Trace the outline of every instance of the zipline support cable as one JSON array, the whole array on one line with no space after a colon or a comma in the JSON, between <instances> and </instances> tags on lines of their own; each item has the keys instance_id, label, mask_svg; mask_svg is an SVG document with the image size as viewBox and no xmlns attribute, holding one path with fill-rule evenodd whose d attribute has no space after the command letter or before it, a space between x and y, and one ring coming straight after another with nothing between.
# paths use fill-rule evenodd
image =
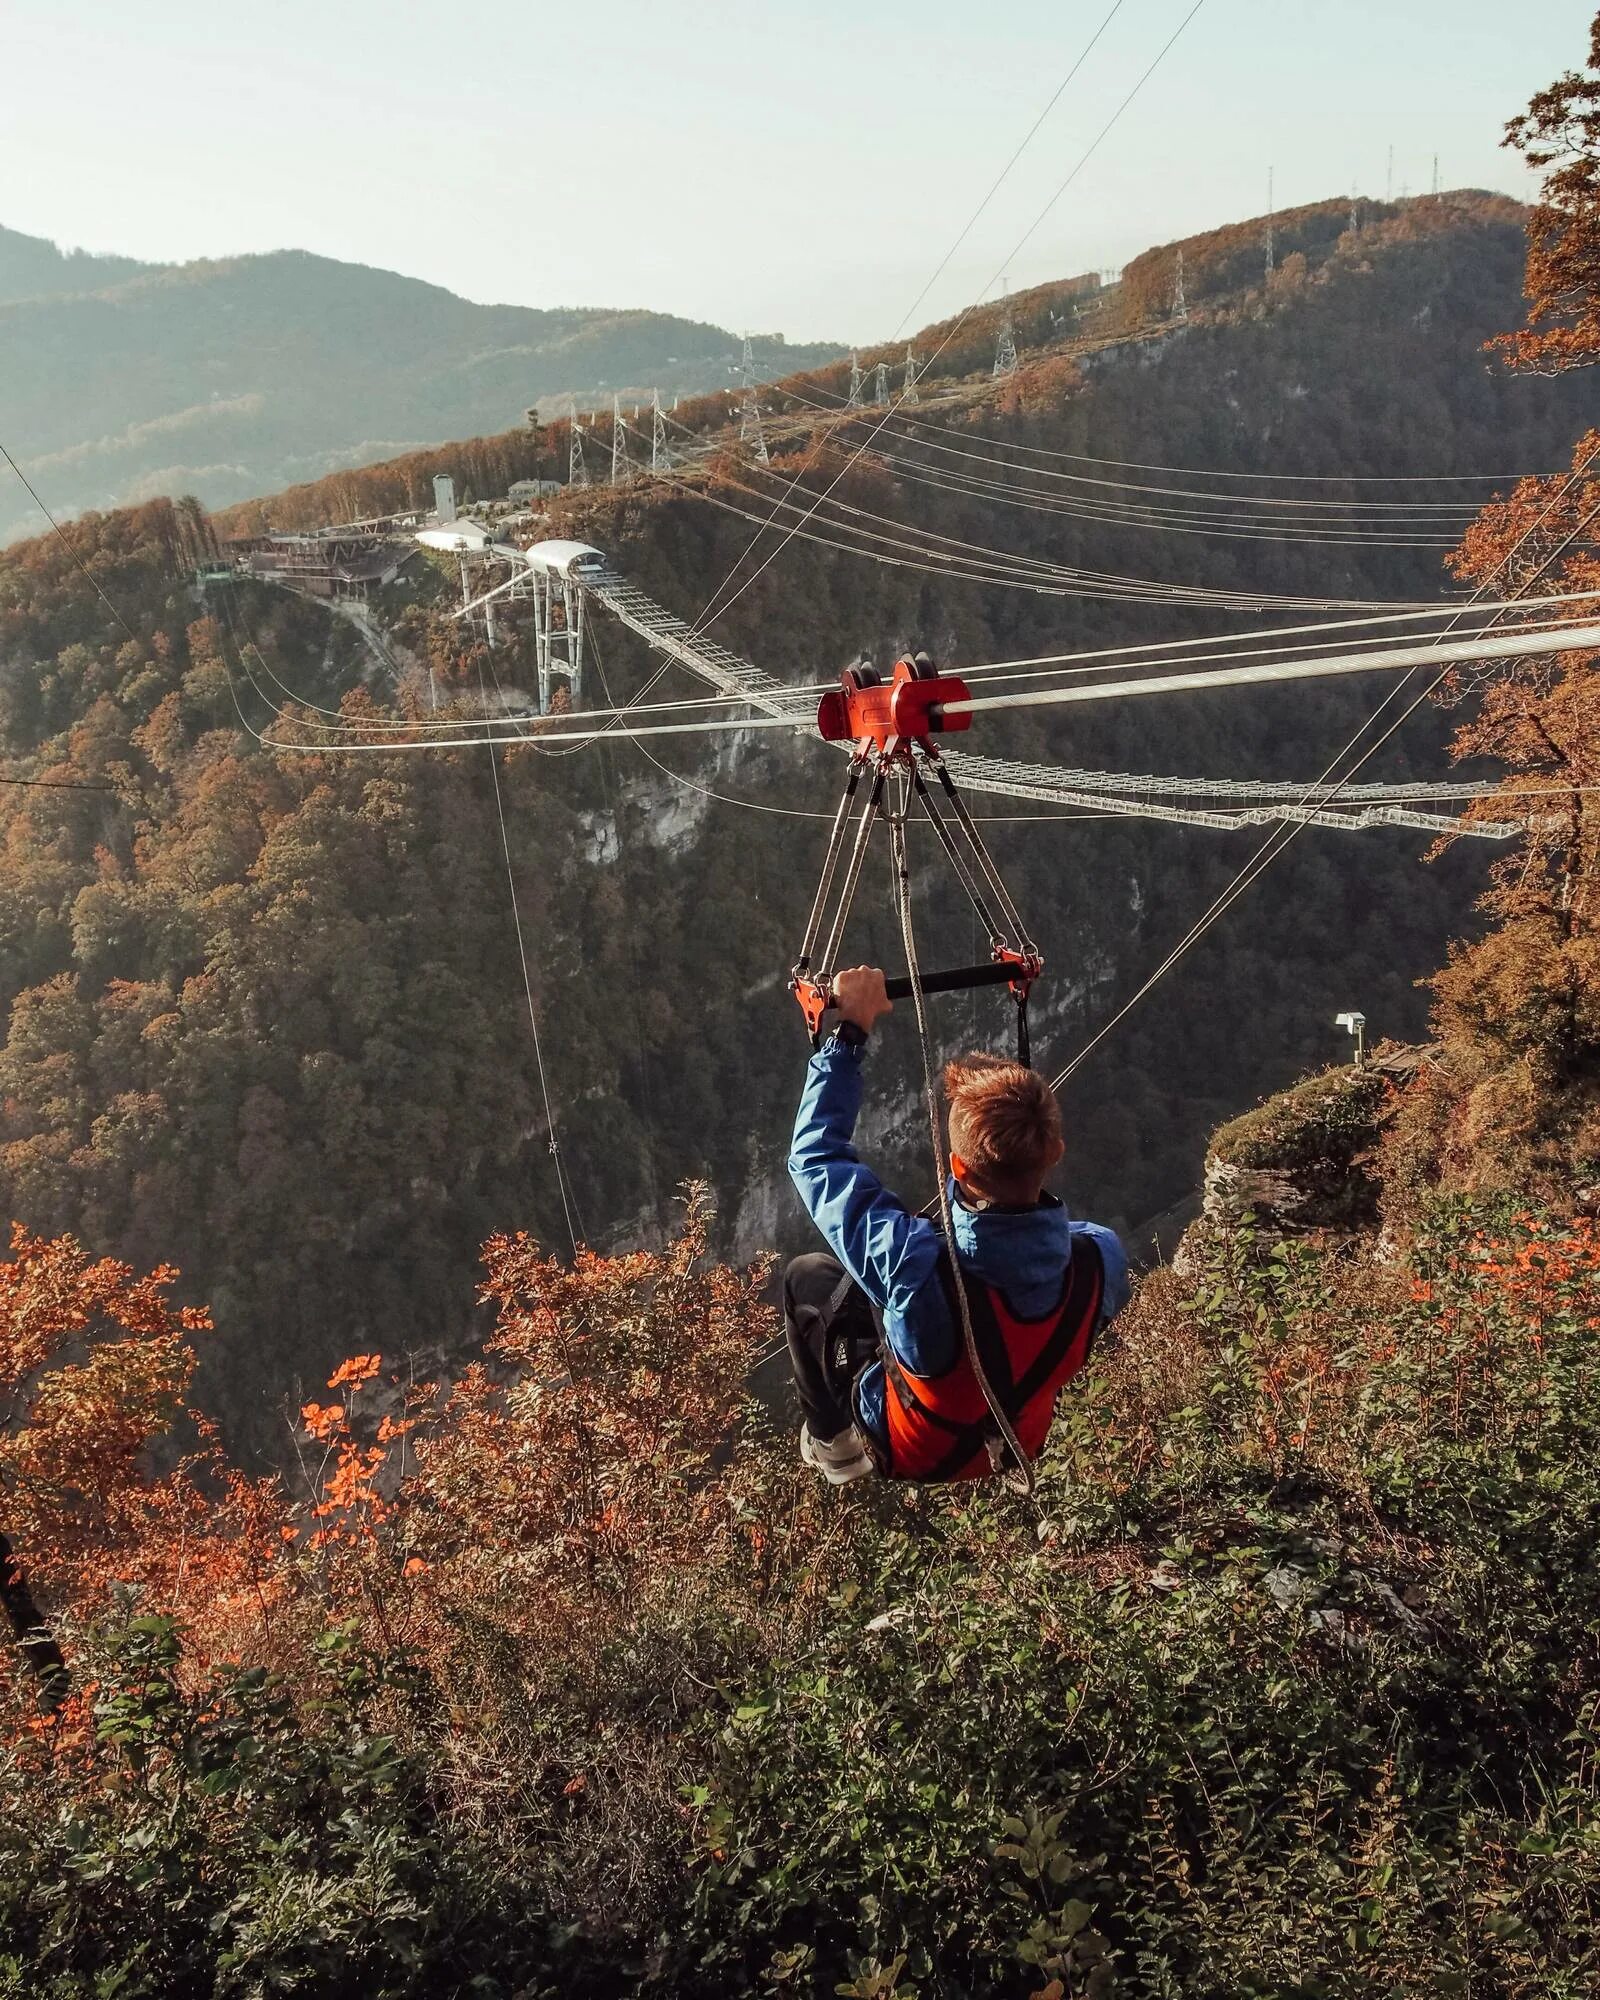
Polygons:
<instances>
[{"instance_id":1,"label":"zipline support cable","mask_svg":"<svg viewBox=\"0 0 1600 2000\"><path fill-rule=\"evenodd\" d=\"M988 935L991 956L986 963L922 975L915 990L908 975L885 982L891 999L1005 984L1016 1002L1019 1061L1030 1059L1026 1007L1029 991L1042 970L1042 960L931 737L971 726L965 715L941 707L967 699L966 683L937 673L927 655L901 658L886 681L871 666L848 667L818 705L817 726L825 741L855 744L844 791L833 819L818 888L789 980L815 1045L819 1045L847 920L877 820L889 816L893 845L903 837L903 815L885 815L884 796L891 775L918 798L959 883ZM870 764L873 780L857 817L850 854L836 896L833 887L849 833L851 807L863 772ZM924 773L934 770L953 815L953 825L937 807Z\"/></svg>"}]
</instances>

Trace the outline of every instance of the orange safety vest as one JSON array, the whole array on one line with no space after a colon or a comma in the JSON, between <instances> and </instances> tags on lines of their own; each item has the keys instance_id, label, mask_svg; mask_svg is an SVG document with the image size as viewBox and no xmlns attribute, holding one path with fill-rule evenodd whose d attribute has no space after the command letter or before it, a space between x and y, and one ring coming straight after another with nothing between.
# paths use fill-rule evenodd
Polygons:
<instances>
[{"instance_id":1,"label":"orange safety vest","mask_svg":"<svg viewBox=\"0 0 1600 2000\"><path fill-rule=\"evenodd\" d=\"M987 1377L1030 1461L1038 1457L1052 1422L1058 1393L1089 1360L1100 1315L1105 1276L1103 1258L1092 1237L1076 1237L1058 1302L1044 1317L1026 1320L1013 1312L1001 1291L962 1271L977 1350ZM987 1444L994 1422L960 1336L960 1320L948 1255L941 1254L940 1274L960 1347L953 1367L936 1377L911 1377L884 1342L887 1476L924 1482L947 1481L987 1475L992 1470Z\"/></svg>"}]
</instances>

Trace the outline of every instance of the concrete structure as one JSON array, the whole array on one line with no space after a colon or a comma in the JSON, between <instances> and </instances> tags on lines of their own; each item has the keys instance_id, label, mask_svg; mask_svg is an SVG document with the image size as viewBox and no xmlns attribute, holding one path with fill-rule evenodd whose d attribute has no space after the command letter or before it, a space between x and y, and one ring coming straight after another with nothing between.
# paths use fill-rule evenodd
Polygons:
<instances>
[{"instance_id":1,"label":"concrete structure","mask_svg":"<svg viewBox=\"0 0 1600 2000\"><path fill-rule=\"evenodd\" d=\"M384 536L332 532L317 534L279 534L226 542L225 546L236 571L320 598L366 600L378 589L393 581L415 550L411 542Z\"/></svg>"},{"instance_id":2,"label":"concrete structure","mask_svg":"<svg viewBox=\"0 0 1600 2000\"><path fill-rule=\"evenodd\" d=\"M419 531L414 539L423 546L448 553L461 554L486 552L496 537L482 523L467 517L455 518L449 525L432 526Z\"/></svg>"}]
</instances>

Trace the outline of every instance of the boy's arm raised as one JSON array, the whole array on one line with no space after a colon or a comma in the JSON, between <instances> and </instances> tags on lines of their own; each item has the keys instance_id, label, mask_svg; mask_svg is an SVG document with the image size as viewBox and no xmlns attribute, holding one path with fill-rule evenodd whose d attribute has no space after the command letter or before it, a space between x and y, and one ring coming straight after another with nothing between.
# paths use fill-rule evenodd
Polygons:
<instances>
[{"instance_id":1,"label":"boy's arm raised","mask_svg":"<svg viewBox=\"0 0 1600 2000\"><path fill-rule=\"evenodd\" d=\"M797 1117L789 1161L789 1173L807 1209L835 1255L869 1299L883 1309L903 1305L927 1280L937 1264L939 1234L927 1219L911 1214L861 1160L852 1141L861 1103L863 1051L873 1023L891 1008L879 969L862 967L839 973L832 982L841 1025L811 1060Z\"/></svg>"}]
</instances>

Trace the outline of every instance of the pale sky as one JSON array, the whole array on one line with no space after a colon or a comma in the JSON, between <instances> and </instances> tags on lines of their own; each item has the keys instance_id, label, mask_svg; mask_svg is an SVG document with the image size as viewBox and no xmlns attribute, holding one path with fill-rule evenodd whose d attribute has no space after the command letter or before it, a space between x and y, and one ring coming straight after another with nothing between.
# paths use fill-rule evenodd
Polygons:
<instances>
[{"instance_id":1,"label":"pale sky","mask_svg":"<svg viewBox=\"0 0 1600 2000\"><path fill-rule=\"evenodd\" d=\"M163 261L292 247L397 269L485 302L644 306L799 339L891 338L984 193L1113 3L1106 0L811 0L787 6L725 0L439 0L25 0L0 0L0 223L69 244ZM1427 191L1437 153L1441 184L1533 192L1519 159L1498 147L1503 125L1536 89L1585 58L1593 0L1209 0L1021 254L1015 244L1193 1L1124 0L1114 21L911 324L983 295L1004 265L1014 286L1121 262L1146 246L1264 210L1269 166L1280 208L1350 190L1383 196L1392 144L1394 193Z\"/></svg>"}]
</instances>

